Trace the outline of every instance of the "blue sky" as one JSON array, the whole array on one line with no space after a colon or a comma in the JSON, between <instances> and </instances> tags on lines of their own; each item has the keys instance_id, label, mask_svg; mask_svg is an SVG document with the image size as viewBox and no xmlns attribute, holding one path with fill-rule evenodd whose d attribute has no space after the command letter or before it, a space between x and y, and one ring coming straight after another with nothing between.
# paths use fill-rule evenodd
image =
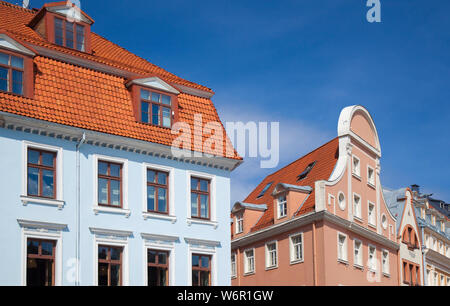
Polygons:
<instances>
[{"instance_id":1,"label":"blue sky","mask_svg":"<svg viewBox=\"0 0 450 306\"><path fill-rule=\"evenodd\" d=\"M383 185L394 188L402 187L415 183L421 185L424 192L431 193L450 202L450 17L450 0L381 0L382 23L367 23L365 0L223 1L151 1L145 0L123 1L83 0L82 9L95 19L93 31L179 76L212 88L216 93L213 100L223 121L279 121L281 130L280 167L303 155L336 136L339 111L347 105L361 104L371 112L377 126L382 148L381 179ZM277 169L259 169L257 160L249 159L232 174L232 201L242 200L259 182L263 177ZM40 7L45 1L31 0L31 7Z\"/></svg>"}]
</instances>

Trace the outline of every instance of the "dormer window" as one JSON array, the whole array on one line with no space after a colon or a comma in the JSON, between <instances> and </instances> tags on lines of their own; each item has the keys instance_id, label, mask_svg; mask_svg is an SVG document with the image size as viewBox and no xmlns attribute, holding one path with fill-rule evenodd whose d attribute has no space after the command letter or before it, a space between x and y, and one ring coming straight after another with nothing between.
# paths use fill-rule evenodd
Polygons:
<instances>
[{"instance_id":1,"label":"dormer window","mask_svg":"<svg viewBox=\"0 0 450 306\"><path fill-rule=\"evenodd\" d=\"M170 96L163 94L158 93L153 91L141 89L141 121L145 123L150 123L154 125L170 128L172 124L172 100Z\"/></svg>"},{"instance_id":2,"label":"dormer window","mask_svg":"<svg viewBox=\"0 0 450 306\"><path fill-rule=\"evenodd\" d=\"M24 59L10 54L0 53L0 90L6 92L14 93L16 94L23 95L24 67Z\"/></svg>"},{"instance_id":3,"label":"dormer window","mask_svg":"<svg viewBox=\"0 0 450 306\"><path fill-rule=\"evenodd\" d=\"M279 219L283 218L287 216L287 201L286 196L282 196L277 199L278 213L278 219Z\"/></svg>"},{"instance_id":4,"label":"dormer window","mask_svg":"<svg viewBox=\"0 0 450 306\"><path fill-rule=\"evenodd\" d=\"M55 44L63 46L81 51L85 51L85 26L56 17L54 19L54 34Z\"/></svg>"}]
</instances>

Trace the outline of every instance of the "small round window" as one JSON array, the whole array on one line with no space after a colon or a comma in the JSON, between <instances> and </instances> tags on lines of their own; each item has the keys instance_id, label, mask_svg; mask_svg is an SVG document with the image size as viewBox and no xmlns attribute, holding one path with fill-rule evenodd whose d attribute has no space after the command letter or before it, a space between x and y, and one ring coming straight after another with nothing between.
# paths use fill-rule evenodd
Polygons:
<instances>
[{"instance_id":1,"label":"small round window","mask_svg":"<svg viewBox=\"0 0 450 306\"><path fill-rule=\"evenodd\" d=\"M338 196L338 200L339 206L341 210L345 210L346 206L346 203L345 196L341 191Z\"/></svg>"},{"instance_id":2,"label":"small round window","mask_svg":"<svg viewBox=\"0 0 450 306\"><path fill-rule=\"evenodd\" d=\"M387 229L387 218L385 214L382 215L382 219L381 221L382 225L385 230Z\"/></svg>"}]
</instances>

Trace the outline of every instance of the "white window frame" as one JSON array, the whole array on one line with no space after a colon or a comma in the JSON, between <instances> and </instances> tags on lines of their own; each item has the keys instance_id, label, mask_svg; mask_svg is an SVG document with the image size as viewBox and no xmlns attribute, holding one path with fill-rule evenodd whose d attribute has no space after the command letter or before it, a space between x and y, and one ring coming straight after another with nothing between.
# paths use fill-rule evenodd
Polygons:
<instances>
[{"instance_id":1,"label":"white window frame","mask_svg":"<svg viewBox=\"0 0 450 306\"><path fill-rule=\"evenodd\" d=\"M363 245L362 241L358 239L354 239L353 244L354 253L353 251L354 261L354 266L358 268L363 269L364 265L363 264ZM356 257L355 251L358 250L358 257ZM359 248L356 247L357 244L359 244Z\"/></svg>"},{"instance_id":2,"label":"white window frame","mask_svg":"<svg viewBox=\"0 0 450 306\"><path fill-rule=\"evenodd\" d=\"M373 245L369 244L367 250L368 250L367 265L369 271L376 272L377 267L376 266L377 262L376 253L376 247ZM370 255L371 257L371 249L373 249L373 257L371 261Z\"/></svg>"},{"instance_id":3,"label":"white window frame","mask_svg":"<svg viewBox=\"0 0 450 306\"><path fill-rule=\"evenodd\" d=\"M36 204L52 206L57 207L62 210L65 204L63 196L63 191L64 187L63 182L63 148L55 146L27 141L23 141L22 166L22 194L20 198L24 206L26 206L29 204ZM28 180L28 149L35 149L47 151L51 152L56 153L56 179L55 183L56 193L56 199L37 198L28 196L28 188L27 184Z\"/></svg>"},{"instance_id":4,"label":"white window frame","mask_svg":"<svg viewBox=\"0 0 450 306\"><path fill-rule=\"evenodd\" d=\"M93 253L93 286L98 286L98 249L99 245L109 246L122 247L122 258L121 269L122 277L122 286L129 286L129 246L128 237L132 236L132 232L114 230L104 229L90 228L90 230L93 235L93 242L94 246Z\"/></svg>"},{"instance_id":5,"label":"white window frame","mask_svg":"<svg viewBox=\"0 0 450 306\"><path fill-rule=\"evenodd\" d=\"M353 195L352 200L353 208L353 212L354 218L358 220L362 220L362 199L360 195L354 192ZM356 207L355 196L359 198L359 203ZM357 208L359 209L356 209Z\"/></svg>"},{"instance_id":6,"label":"white window frame","mask_svg":"<svg viewBox=\"0 0 450 306\"><path fill-rule=\"evenodd\" d=\"M22 252L21 269L21 282L22 286L26 286L27 276L27 239L33 239L50 240L56 242L55 253L55 286L62 286L63 277L62 276L62 254L63 246L62 231L68 226L64 224L55 224L43 222L20 220L18 221L21 227ZM77 280L73 279L74 283Z\"/></svg>"},{"instance_id":7,"label":"white window frame","mask_svg":"<svg viewBox=\"0 0 450 306\"><path fill-rule=\"evenodd\" d=\"M277 198L277 211L278 219L281 219L286 217L287 215L287 197L286 195L282 195ZM284 207L286 212L282 215L281 207L282 205L284 211ZM280 201L281 198L285 198L285 200L284 201Z\"/></svg>"},{"instance_id":8,"label":"white window frame","mask_svg":"<svg viewBox=\"0 0 450 306\"><path fill-rule=\"evenodd\" d=\"M231 255L231 278L233 279L237 277L237 256L236 252L232 252Z\"/></svg>"},{"instance_id":9,"label":"white window frame","mask_svg":"<svg viewBox=\"0 0 450 306\"><path fill-rule=\"evenodd\" d=\"M368 225L375 227L376 227L376 206L374 202L368 201ZM372 216L370 213L370 209L371 205L373 207Z\"/></svg>"},{"instance_id":10,"label":"white window frame","mask_svg":"<svg viewBox=\"0 0 450 306\"><path fill-rule=\"evenodd\" d=\"M143 194L142 215L145 220L150 219L166 220L175 223L177 220L176 214L174 185L175 181L174 175L175 169L172 167L149 163L144 163L142 168L143 170L143 189L142 187ZM148 212L147 209L147 170L151 170L160 171L168 173L168 190L169 204L168 202L169 213L168 215Z\"/></svg>"},{"instance_id":11,"label":"white window frame","mask_svg":"<svg viewBox=\"0 0 450 306\"><path fill-rule=\"evenodd\" d=\"M190 227L193 224L197 224L210 225L217 229L218 225L216 213L216 177L217 176L201 172L191 171L186 171L187 185L187 191L186 195L187 201L187 223ZM192 218L191 213L191 177L201 178L202 179L206 179L210 181L210 220L204 220L200 219Z\"/></svg>"},{"instance_id":12,"label":"white window frame","mask_svg":"<svg viewBox=\"0 0 450 306\"><path fill-rule=\"evenodd\" d=\"M384 249L382 251L382 271L384 275L389 276L390 276L390 259L389 261L390 254L388 250ZM385 253L386 254L387 254L386 258L386 262L385 263L383 262Z\"/></svg>"},{"instance_id":13,"label":"white window frame","mask_svg":"<svg viewBox=\"0 0 450 306\"><path fill-rule=\"evenodd\" d=\"M269 270L278 268L278 241L270 241L265 244L265 250L266 266L266 270ZM272 265L271 258L272 260L271 253L274 253L275 255L274 259L275 261L275 265ZM269 246L270 245L275 245L275 250L271 252L268 248Z\"/></svg>"},{"instance_id":14,"label":"white window frame","mask_svg":"<svg viewBox=\"0 0 450 306\"><path fill-rule=\"evenodd\" d=\"M296 233L289 236L290 254L290 262L291 264L295 264L304 262L304 237L303 232L299 232L301 233ZM300 236L301 242L300 241L301 251L300 258L295 258L296 251L295 247L297 246L295 244L294 246L293 239Z\"/></svg>"},{"instance_id":15,"label":"white window frame","mask_svg":"<svg viewBox=\"0 0 450 306\"><path fill-rule=\"evenodd\" d=\"M368 165L367 168L367 182L369 186L374 187L375 187L375 171L373 167L372 169L372 167ZM372 180L370 177L370 171L372 171Z\"/></svg>"},{"instance_id":16,"label":"white window frame","mask_svg":"<svg viewBox=\"0 0 450 306\"><path fill-rule=\"evenodd\" d=\"M346 198L345 194L341 191L339 191L337 201L338 199L338 204L339 208L343 211L345 210L347 205ZM340 198L341 194L343 197L343 201L341 202L339 198Z\"/></svg>"},{"instance_id":17,"label":"white window frame","mask_svg":"<svg viewBox=\"0 0 450 306\"><path fill-rule=\"evenodd\" d=\"M360 157L359 159L356 155L352 155L352 174L358 178L359 180L361 177L361 164ZM359 161L358 162L358 165L356 169L355 166L355 160Z\"/></svg>"},{"instance_id":18,"label":"white window frame","mask_svg":"<svg viewBox=\"0 0 450 306\"><path fill-rule=\"evenodd\" d=\"M176 286L175 259L175 242L180 240L179 238L174 236L159 235L142 233L141 235L143 239L143 251L144 249L143 258L143 274L144 286L148 286L148 250L165 251L169 253L169 259L168 257L169 265L169 286Z\"/></svg>"},{"instance_id":19,"label":"white window frame","mask_svg":"<svg viewBox=\"0 0 450 306\"><path fill-rule=\"evenodd\" d=\"M93 167L93 198L93 210L96 215L100 213L107 213L120 214L124 215L128 218L130 216L131 212L128 205L128 160L123 158L114 157L102 155L94 154L93 159L94 166ZM98 203L98 162L101 161L116 163L122 165L122 175L121 179L122 185L122 208L107 207L99 206Z\"/></svg>"},{"instance_id":20,"label":"white window frame","mask_svg":"<svg viewBox=\"0 0 450 306\"><path fill-rule=\"evenodd\" d=\"M346 264L348 264L348 235L345 234L340 232L337 232L337 258L338 262L342 262ZM344 237L345 238L343 248L343 254L340 254L340 237Z\"/></svg>"},{"instance_id":21,"label":"white window frame","mask_svg":"<svg viewBox=\"0 0 450 306\"><path fill-rule=\"evenodd\" d=\"M244 226L243 221L244 223L243 215L236 215L235 220L236 218L236 234L238 234L243 233L244 229Z\"/></svg>"},{"instance_id":22,"label":"white window frame","mask_svg":"<svg viewBox=\"0 0 450 306\"><path fill-rule=\"evenodd\" d=\"M247 275L254 274L256 270L256 257L255 248L252 248L244 250L243 255L244 253L244 275ZM251 270L250 271L248 261L250 257L247 256L247 252L248 252L251 251L253 252L253 257L252 255L253 261L253 269Z\"/></svg>"},{"instance_id":23,"label":"white window frame","mask_svg":"<svg viewBox=\"0 0 450 306\"><path fill-rule=\"evenodd\" d=\"M185 239L188 244L188 266L187 264L188 270L188 286L192 286L192 255L195 254L203 255L207 255L211 256L211 282L210 286L217 286L218 282L217 281L217 254L216 247L220 245L220 242L203 240L187 238Z\"/></svg>"}]
</instances>

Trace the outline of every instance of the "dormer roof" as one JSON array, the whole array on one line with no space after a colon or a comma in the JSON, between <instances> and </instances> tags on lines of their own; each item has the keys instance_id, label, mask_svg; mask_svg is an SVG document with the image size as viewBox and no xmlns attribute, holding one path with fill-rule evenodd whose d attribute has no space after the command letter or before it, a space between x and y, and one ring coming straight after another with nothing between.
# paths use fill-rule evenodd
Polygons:
<instances>
[{"instance_id":1,"label":"dormer roof","mask_svg":"<svg viewBox=\"0 0 450 306\"><path fill-rule=\"evenodd\" d=\"M42 8L38 11L34 18L27 24L32 28L42 19L47 11L51 12L75 21L79 22L83 22L90 25L94 24L94 20L73 3L70 1L62 1L49 3L44 4Z\"/></svg>"},{"instance_id":2,"label":"dormer roof","mask_svg":"<svg viewBox=\"0 0 450 306\"><path fill-rule=\"evenodd\" d=\"M160 90L177 95L180 94L180 91L163 80L162 79L155 76L151 76L149 77L139 78L133 79L128 81L126 85L128 87L134 84L141 86L155 89Z\"/></svg>"}]
</instances>

